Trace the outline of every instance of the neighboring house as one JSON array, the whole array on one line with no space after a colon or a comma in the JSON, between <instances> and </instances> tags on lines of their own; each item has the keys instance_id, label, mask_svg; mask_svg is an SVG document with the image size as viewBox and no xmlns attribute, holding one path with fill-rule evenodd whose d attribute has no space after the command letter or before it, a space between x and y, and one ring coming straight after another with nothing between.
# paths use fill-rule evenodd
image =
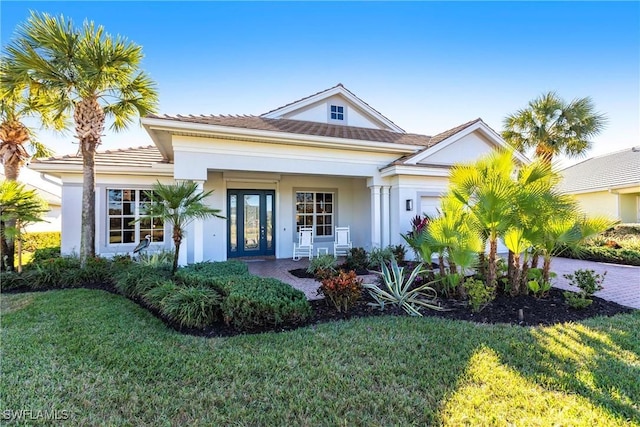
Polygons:
<instances>
[{"instance_id":1,"label":"neighboring house","mask_svg":"<svg viewBox=\"0 0 640 427\"><path fill-rule=\"evenodd\" d=\"M45 221L30 224L25 227L27 232L61 232L61 203L62 183L59 179L32 171L27 168L22 168L18 180L20 183L24 184L27 190L35 190L40 198L47 202L49 210L43 218ZM0 169L0 181L5 179L4 173Z\"/></svg>"},{"instance_id":2,"label":"neighboring house","mask_svg":"<svg viewBox=\"0 0 640 427\"><path fill-rule=\"evenodd\" d=\"M560 172L564 179L558 187L564 193L574 195L583 210L589 215L604 215L619 220L624 223L633 223L640 222L640 145L620 151L592 158L567 168Z\"/></svg>"},{"instance_id":3,"label":"neighboring house","mask_svg":"<svg viewBox=\"0 0 640 427\"><path fill-rule=\"evenodd\" d=\"M411 217L423 213L434 214L441 195L446 191L450 166L457 162L472 161L506 142L479 118L434 136L407 133L340 84L258 116L147 116L141 121L156 146L101 152L96 155L96 204L97 208L96 251L101 254L128 253L147 233L152 235L152 247L171 248L170 231L159 222L131 222L139 216L139 207L146 201L145 192L155 181L194 180L205 190L216 190L206 201L213 207L221 209L227 220L215 219L195 222L188 230L182 263L250 256L292 257L293 244L300 226L314 227L316 247L332 248L335 226L350 226L353 246L368 249L403 243L400 234L409 230ZM82 189L82 159L77 156L63 156L33 162L32 169L59 176L63 183L63 220L62 249L65 254L79 249ZM518 153L520 161L528 160Z\"/></svg>"}]
</instances>

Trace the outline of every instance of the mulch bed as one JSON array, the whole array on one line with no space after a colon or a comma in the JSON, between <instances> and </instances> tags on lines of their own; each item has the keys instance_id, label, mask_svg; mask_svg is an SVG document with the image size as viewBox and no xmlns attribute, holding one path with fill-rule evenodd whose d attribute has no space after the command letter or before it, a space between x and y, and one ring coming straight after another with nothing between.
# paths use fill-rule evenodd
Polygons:
<instances>
[{"instance_id":1,"label":"mulch bed","mask_svg":"<svg viewBox=\"0 0 640 427\"><path fill-rule=\"evenodd\" d=\"M465 302L456 300L441 300L441 304L447 311L421 310L424 317L437 317L467 321L483 324L505 324L525 326L551 325L561 323L578 321L597 316L611 316L623 313L630 313L636 310L593 296L593 303L586 308L578 310L568 306L565 302L562 290L553 287L546 298L536 298L532 296L521 296L513 297L505 295L499 295L479 313L473 313ZM310 319L303 324L285 325L257 328L249 332L240 332L222 322L202 330L181 327L154 310L149 310L174 330L187 334L208 337L227 337L247 333L278 332L296 329L300 327L321 324L327 322L382 315L407 316L404 310L391 306L386 307L384 312L367 304L373 301L365 291L361 300L346 313L340 313L325 300L314 300L310 301L314 313ZM87 288L99 289L114 293L119 293L109 284L95 284ZM3 293L34 292L27 289L17 289ZM143 302L134 300L138 304L148 309ZM519 319L518 311L523 311L523 319Z\"/></svg>"}]
</instances>

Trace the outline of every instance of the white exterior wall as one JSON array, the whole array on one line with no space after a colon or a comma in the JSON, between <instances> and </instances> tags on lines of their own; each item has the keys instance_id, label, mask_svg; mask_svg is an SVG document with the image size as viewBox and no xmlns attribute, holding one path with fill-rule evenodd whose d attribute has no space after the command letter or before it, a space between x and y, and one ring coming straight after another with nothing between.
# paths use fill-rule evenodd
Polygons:
<instances>
[{"instance_id":1,"label":"white exterior wall","mask_svg":"<svg viewBox=\"0 0 640 427\"><path fill-rule=\"evenodd\" d=\"M580 207L587 215L602 215L607 216L613 219L619 219L619 213L620 215L619 207L618 194L608 192L607 190L598 192L579 194L574 195L574 196Z\"/></svg>"},{"instance_id":2,"label":"white exterior wall","mask_svg":"<svg viewBox=\"0 0 640 427\"><path fill-rule=\"evenodd\" d=\"M80 238L82 206L82 184L73 182L64 182L62 189L62 216L61 223L62 227L61 240L61 253L66 255L74 253L79 254L80 248Z\"/></svg>"},{"instance_id":3,"label":"white exterior wall","mask_svg":"<svg viewBox=\"0 0 640 427\"><path fill-rule=\"evenodd\" d=\"M25 227L26 232L60 232L62 228L62 210L61 206L55 205L49 205L49 210L43 217L44 221L31 224Z\"/></svg>"},{"instance_id":4,"label":"white exterior wall","mask_svg":"<svg viewBox=\"0 0 640 427\"><path fill-rule=\"evenodd\" d=\"M488 154L495 148L495 144L491 143L478 133L471 133L446 146L430 155L425 160L419 163L452 165L454 163L467 162L471 162L475 161L482 156Z\"/></svg>"},{"instance_id":5,"label":"white exterior wall","mask_svg":"<svg viewBox=\"0 0 640 427\"><path fill-rule=\"evenodd\" d=\"M346 126L350 126L377 129L386 129L373 121L356 107L341 96L335 95L301 109L289 113L282 116L282 118L308 121L324 123L341 124ZM345 107L346 113L344 122L330 121L329 110L331 105L336 105Z\"/></svg>"}]
</instances>

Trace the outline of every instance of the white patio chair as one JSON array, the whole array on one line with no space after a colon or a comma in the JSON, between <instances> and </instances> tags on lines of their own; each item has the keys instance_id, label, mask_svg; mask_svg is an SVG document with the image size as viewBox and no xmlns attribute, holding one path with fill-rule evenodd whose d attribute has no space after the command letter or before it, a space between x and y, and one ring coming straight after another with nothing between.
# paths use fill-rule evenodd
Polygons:
<instances>
[{"instance_id":1,"label":"white patio chair","mask_svg":"<svg viewBox=\"0 0 640 427\"><path fill-rule=\"evenodd\" d=\"M334 257L343 256L347 256L352 248L352 243L350 237L350 227L348 226L346 227L336 227L335 230L334 253Z\"/></svg>"},{"instance_id":2,"label":"white patio chair","mask_svg":"<svg viewBox=\"0 0 640 427\"><path fill-rule=\"evenodd\" d=\"M298 236L298 243L294 242L293 255L293 260L296 261L300 260L301 255L312 259L313 255L313 228L306 228L304 227L299 229Z\"/></svg>"}]
</instances>

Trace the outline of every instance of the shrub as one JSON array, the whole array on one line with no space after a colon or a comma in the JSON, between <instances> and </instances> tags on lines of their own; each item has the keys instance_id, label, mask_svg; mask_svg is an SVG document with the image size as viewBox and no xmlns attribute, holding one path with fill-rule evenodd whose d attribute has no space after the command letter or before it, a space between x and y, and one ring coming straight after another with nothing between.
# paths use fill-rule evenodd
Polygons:
<instances>
[{"instance_id":1,"label":"shrub","mask_svg":"<svg viewBox=\"0 0 640 427\"><path fill-rule=\"evenodd\" d=\"M167 264L171 269L174 257L174 251L167 251L163 250L150 253L146 252L139 255L138 262L140 265L145 266L161 268L166 268Z\"/></svg>"},{"instance_id":2,"label":"shrub","mask_svg":"<svg viewBox=\"0 0 640 427\"><path fill-rule=\"evenodd\" d=\"M6 291L23 288L34 289L31 285L34 281L34 277L37 273L33 270L26 270L21 273L18 273L14 271L2 272L0 274L0 291Z\"/></svg>"},{"instance_id":3,"label":"shrub","mask_svg":"<svg viewBox=\"0 0 640 427\"><path fill-rule=\"evenodd\" d=\"M543 297L547 295L550 290L552 286L550 282L545 282L543 279L543 274L542 269L538 268L532 268L527 271L527 278L528 280L527 285L529 290L533 293L535 297ZM548 277L552 278L556 277L556 273L550 272Z\"/></svg>"},{"instance_id":4,"label":"shrub","mask_svg":"<svg viewBox=\"0 0 640 427\"><path fill-rule=\"evenodd\" d=\"M369 254L369 266L372 268L379 269L385 264L390 263L395 260L394 254L389 247L383 249L374 247Z\"/></svg>"},{"instance_id":5,"label":"shrub","mask_svg":"<svg viewBox=\"0 0 640 427\"><path fill-rule=\"evenodd\" d=\"M369 267L369 262L368 255L365 249L361 247L357 247L351 249L348 254L345 261L345 265L347 269L357 271L361 270L365 270Z\"/></svg>"},{"instance_id":6,"label":"shrub","mask_svg":"<svg viewBox=\"0 0 640 427\"><path fill-rule=\"evenodd\" d=\"M31 260L32 263L36 263L53 258L57 258L61 257L61 251L60 246L56 246L58 247L53 247L39 248L35 250L33 256Z\"/></svg>"},{"instance_id":7,"label":"shrub","mask_svg":"<svg viewBox=\"0 0 640 427\"><path fill-rule=\"evenodd\" d=\"M318 290L318 294L321 294L328 298L334 305L338 312L347 312L362 295L362 279L358 279L355 271L345 272L341 270L337 276L328 278L322 280L322 284Z\"/></svg>"},{"instance_id":8,"label":"shrub","mask_svg":"<svg viewBox=\"0 0 640 427\"><path fill-rule=\"evenodd\" d=\"M581 291L576 293L567 291L563 293L568 304L572 307L578 309L584 308L592 304L592 300L589 298L596 292L603 289L602 284L607 273L606 271L601 275L590 269L585 270L579 269L574 272L574 274L566 274L562 276L568 280L571 285L579 287Z\"/></svg>"},{"instance_id":9,"label":"shrub","mask_svg":"<svg viewBox=\"0 0 640 427\"><path fill-rule=\"evenodd\" d=\"M419 310L423 307L439 310L443 309L436 302L436 291L426 283L416 287L412 286L419 275L422 271L423 264L421 263L416 266L408 278L405 278L402 267L401 269L393 259L390 269L386 264L382 264L382 270L381 274L384 284L384 288L378 286L374 284L363 284L364 288L368 289L370 294L377 303L368 303L383 310L387 303L402 307L409 315L422 316Z\"/></svg>"},{"instance_id":10,"label":"shrub","mask_svg":"<svg viewBox=\"0 0 640 427\"><path fill-rule=\"evenodd\" d=\"M196 328L202 328L215 322L219 318L221 298L219 294L213 289L204 287L179 287L173 289L165 284L163 290L168 293L161 299L161 313L173 321L185 327ZM163 293L161 291L157 291L159 296Z\"/></svg>"},{"instance_id":11,"label":"shrub","mask_svg":"<svg viewBox=\"0 0 640 427\"><path fill-rule=\"evenodd\" d=\"M116 289L126 296L132 298L136 298L140 297L151 289L164 282L171 277L170 267L167 269L160 269L148 266L134 264L129 267L117 273L114 280Z\"/></svg>"},{"instance_id":12,"label":"shrub","mask_svg":"<svg viewBox=\"0 0 640 427\"><path fill-rule=\"evenodd\" d=\"M248 275L249 273L247 266L243 261L231 260L230 261L216 262L204 262L192 264L181 268L180 271L187 272L197 272L204 276L227 276Z\"/></svg>"},{"instance_id":13,"label":"shrub","mask_svg":"<svg viewBox=\"0 0 640 427\"><path fill-rule=\"evenodd\" d=\"M66 257L49 258L33 264L30 268L35 272L32 277L32 281L29 287L32 289L55 288L76 287L83 284L83 275L79 259L75 257L65 256Z\"/></svg>"},{"instance_id":14,"label":"shrub","mask_svg":"<svg viewBox=\"0 0 640 427\"><path fill-rule=\"evenodd\" d=\"M185 286L201 286L210 288L215 290L222 295L228 295L230 288L236 283L241 283L247 280L247 277L252 277L247 274L221 276L211 275L206 275L199 271L190 271L178 270L173 279L179 284Z\"/></svg>"},{"instance_id":15,"label":"shrub","mask_svg":"<svg viewBox=\"0 0 640 427\"><path fill-rule=\"evenodd\" d=\"M311 260L308 269L307 267L307 272L313 274L317 278L322 279L334 276L337 273L335 267L336 261L335 256L327 254L323 254Z\"/></svg>"},{"instance_id":16,"label":"shrub","mask_svg":"<svg viewBox=\"0 0 640 427\"><path fill-rule=\"evenodd\" d=\"M148 304L151 307L159 311L161 311L166 298L171 295L178 291L179 288L180 287L170 280L163 281L158 281L157 286L153 287L146 292L142 296L142 300Z\"/></svg>"},{"instance_id":17,"label":"shrub","mask_svg":"<svg viewBox=\"0 0 640 427\"><path fill-rule=\"evenodd\" d=\"M269 325L277 325L285 323L299 323L308 319L311 314L311 308L303 292L299 291L276 279L253 276L245 276L244 281L235 283L230 287L229 294L222 303L223 318L225 322L240 330L250 330L254 328Z\"/></svg>"},{"instance_id":18,"label":"shrub","mask_svg":"<svg viewBox=\"0 0 640 427\"><path fill-rule=\"evenodd\" d=\"M473 312L479 312L486 307L489 303L495 299L495 288L485 284L484 281L472 278L468 278L464 284L467 293L469 305L470 305Z\"/></svg>"},{"instance_id":19,"label":"shrub","mask_svg":"<svg viewBox=\"0 0 640 427\"><path fill-rule=\"evenodd\" d=\"M576 250L564 249L561 256L576 259L582 259L592 261L629 265L640 266L640 249L627 248L617 249L604 246L581 246Z\"/></svg>"},{"instance_id":20,"label":"shrub","mask_svg":"<svg viewBox=\"0 0 640 427\"><path fill-rule=\"evenodd\" d=\"M400 264L404 262L406 255L406 248L404 245L400 244L399 245L395 245L389 246L390 251L392 252L395 259L398 264Z\"/></svg>"},{"instance_id":21,"label":"shrub","mask_svg":"<svg viewBox=\"0 0 640 427\"><path fill-rule=\"evenodd\" d=\"M31 233L22 233L22 247L23 251L32 253L37 250L41 250L47 248L53 248L57 247L59 252L59 248L61 245L61 232L31 232Z\"/></svg>"}]
</instances>

